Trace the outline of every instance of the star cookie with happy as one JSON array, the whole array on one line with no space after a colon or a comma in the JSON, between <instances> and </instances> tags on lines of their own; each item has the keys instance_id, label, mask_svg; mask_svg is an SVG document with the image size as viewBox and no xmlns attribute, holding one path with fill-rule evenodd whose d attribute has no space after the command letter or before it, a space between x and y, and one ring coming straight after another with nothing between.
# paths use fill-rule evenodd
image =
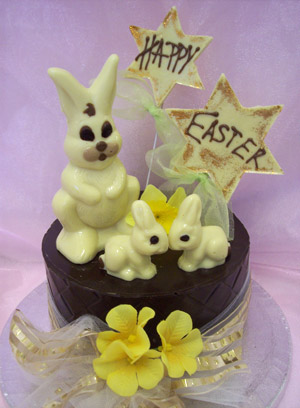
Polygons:
<instances>
[{"instance_id":1,"label":"star cookie with happy","mask_svg":"<svg viewBox=\"0 0 300 408\"><path fill-rule=\"evenodd\" d=\"M202 89L204 88L197 71L197 68L194 62L204 50L212 40L212 37L206 36L197 36L184 34L181 27L176 8L172 7L162 23L156 31L146 29L134 26L129 27L138 47L139 53L131 64L127 69L129 75L142 78L149 78L153 88L153 92L156 104L160 106L171 91L176 83Z\"/></svg>"}]
</instances>

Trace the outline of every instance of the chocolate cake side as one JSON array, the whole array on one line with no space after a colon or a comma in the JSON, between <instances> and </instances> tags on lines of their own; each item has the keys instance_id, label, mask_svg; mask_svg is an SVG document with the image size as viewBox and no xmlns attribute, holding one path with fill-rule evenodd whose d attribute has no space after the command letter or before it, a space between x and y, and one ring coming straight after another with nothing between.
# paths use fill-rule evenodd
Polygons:
<instances>
[{"instance_id":1,"label":"chocolate cake side","mask_svg":"<svg viewBox=\"0 0 300 408\"><path fill-rule=\"evenodd\" d=\"M214 319L230 305L238 295L246 281L248 275L249 259L249 236L241 222L235 216L235 237L231 244L231 251L230 255L224 264L209 270L203 269L190 273L178 269L177 262L180 252L169 250L166 254L154 256L152 260L157 266L157 275L149 280L136 279L131 282L124 281L109 275L101 269L97 257L89 263L82 265L73 264L56 250L56 239L61 229L61 225L58 220L53 223L45 235L42 244L42 250L45 262L50 294L57 309L66 321L70 322L85 314L92 314L104 321L106 315L111 308L121 304L130 304L138 310L145 306L153 308L156 313L155 318L149 321L147 325L147 330L153 346L159 345L159 340L156 331L157 324L176 309L185 311L191 315L195 327L202 327Z\"/></svg>"}]
</instances>

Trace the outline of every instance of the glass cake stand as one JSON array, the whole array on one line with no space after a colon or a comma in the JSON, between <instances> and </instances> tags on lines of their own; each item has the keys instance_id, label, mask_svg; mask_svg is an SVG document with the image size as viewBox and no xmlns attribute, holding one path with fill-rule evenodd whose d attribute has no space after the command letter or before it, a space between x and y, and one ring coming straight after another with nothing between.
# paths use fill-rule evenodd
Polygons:
<instances>
[{"instance_id":1,"label":"glass cake stand","mask_svg":"<svg viewBox=\"0 0 300 408\"><path fill-rule=\"evenodd\" d=\"M275 408L279 403L288 379L292 352L290 331L285 316L280 308L269 294L256 282L252 280L252 292L248 317L243 340L243 361L247 363L249 369L249 373L232 376L226 380L222 387L216 390L220 402L228 399L228 393L238 389L243 396L245 402L240 405L230 405L239 408ZM23 398L35 389L35 385L26 379L23 372L14 359L8 342L10 321L9 319L0 337L0 379L1 389L8 406L12 408L17 408ZM45 282L34 290L22 301L18 307L33 324L44 331L50 331L50 324L48 316L47 291L47 286ZM225 408L223 404L212 404L209 393L202 397L202 401L182 398L186 408Z\"/></svg>"}]
</instances>

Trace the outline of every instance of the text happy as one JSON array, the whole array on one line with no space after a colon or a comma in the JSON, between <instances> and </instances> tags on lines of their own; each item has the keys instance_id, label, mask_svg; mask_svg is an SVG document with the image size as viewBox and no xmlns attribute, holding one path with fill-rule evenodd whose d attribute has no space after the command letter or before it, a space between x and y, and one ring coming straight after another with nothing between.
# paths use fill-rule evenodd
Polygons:
<instances>
[{"instance_id":1,"label":"text happy","mask_svg":"<svg viewBox=\"0 0 300 408\"><path fill-rule=\"evenodd\" d=\"M174 72L181 74L186 66L194 57L196 53L200 51L200 47L196 47L194 50L192 45L185 46L181 43L174 43L170 41L164 42L163 38L158 39L156 35L153 35L151 39L147 35L144 49L135 59L136 61L140 61L139 70L147 70L149 65L157 65L160 69L164 60L164 59L168 62L167 69L174 73Z\"/></svg>"}]
</instances>

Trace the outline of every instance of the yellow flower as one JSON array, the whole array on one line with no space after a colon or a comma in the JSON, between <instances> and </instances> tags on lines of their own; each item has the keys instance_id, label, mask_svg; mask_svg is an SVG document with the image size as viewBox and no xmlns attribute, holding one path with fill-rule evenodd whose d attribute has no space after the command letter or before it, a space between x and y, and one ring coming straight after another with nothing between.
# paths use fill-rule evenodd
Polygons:
<instances>
[{"instance_id":1,"label":"yellow flower","mask_svg":"<svg viewBox=\"0 0 300 408\"><path fill-rule=\"evenodd\" d=\"M148 185L145 190L141 197L141 200L145 201L150 207L155 217L157 222L162 225L168 234L172 224L178 213L178 210L182 202L186 197L185 191L182 187L178 187L176 191L167 202L167 197L158 189L152 185ZM133 217L131 213L129 213L126 218L126 222L133 227L135 224Z\"/></svg>"},{"instance_id":2,"label":"yellow flower","mask_svg":"<svg viewBox=\"0 0 300 408\"><path fill-rule=\"evenodd\" d=\"M197 367L196 357L200 354L203 349L203 345L201 335L198 329L192 329L192 320L189 314L178 310L171 313L166 320L160 322L157 327L157 331L161 337L162 345L160 348L162 351L161 357L163 362L167 368L169 376L173 378L180 378L186 370L190 376L196 371Z\"/></svg>"},{"instance_id":3,"label":"yellow flower","mask_svg":"<svg viewBox=\"0 0 300 408\"><path fill-rule=\"evenodd\" d=\"M128 348L128 352L132 357L133 359L142 355L150 349L150 341L143 327L145 326L149 319L153 318L155 314L154 310L148 307L144 307L138 314L135 308L130 305L120 305L110 310L106 317L106 321L109 327L116 331L104 331L99 333L97 339L96 344L99 351L103 353L112 342L119 340Z\"/></svg>"},{"instance_id":4,"label":"yellow flower","mask_svg":"<svg viewBox=\"0 0 300 408\"><path fill-rule=\"evenodd\" d=\"M124 397L128 397L134 395L138 389L138 386L148 390L154 388L164 376L164 370L163 365L160 359L160 353L154 350L149 350L138 358L135 360L129 350L123 342L118 340L110 344L102 355L94 360L93 363L94 370L97 376L107 381L107 384L115 393Z\"/></svg>"}]
</instances>

